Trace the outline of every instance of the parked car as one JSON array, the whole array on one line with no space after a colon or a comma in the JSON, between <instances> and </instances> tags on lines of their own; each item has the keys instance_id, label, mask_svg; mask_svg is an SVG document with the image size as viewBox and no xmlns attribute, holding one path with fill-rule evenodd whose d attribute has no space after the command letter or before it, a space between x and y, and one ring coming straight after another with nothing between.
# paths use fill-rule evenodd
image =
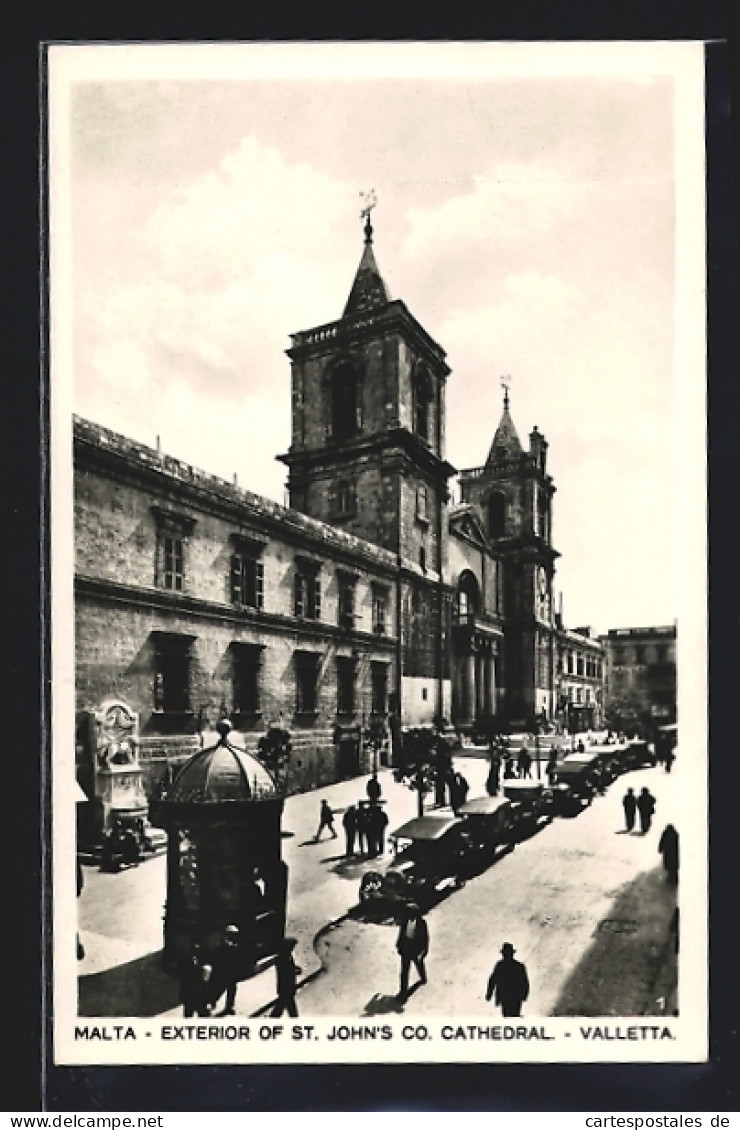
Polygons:
<instances>
[{"instance_id":1,"label":"parked car","mask_svg":"<svg viewBox=\"0 0 740 1130\"><path fill-rule=\"evenodd\" d=\"M465 858L464 863L468 869L477 865L490 862L499 848L509 846L513 843L513 832L516 821L516 811L510 800L502 796L479 796L471 799L460 807L459 814L464 821L464 830L469 842L469 851Z\"/></svg>"},{"instance_id":2,"label":"parked car","mask_svg":"<svg viewBox=\"0 0 740 1130\"><path fill-rule=\"evenodd\" d=\"M405 903L411 902L422 906L431 904L437 895L447 888L457 888L464 885L465 858L472 848L463 819L454 817L422 816L409 821L394 831L390 837L394 855L386 873L371 870L362 877L359 892L360 905L372 902Z\"/></svg>"},{"instance_id":3,"label":"parked car","mask_svg":"<svg viewBox=\"0 0 740 1130\"><path fill-rule=\"evenodd\" d=\"M554 813L553 794L552 790L544 786L542 782L525 779L512 779L503 781L503 794L511 802L513 819L512 832L515 839L531 835L550 822Z\"/></svg>"}]
</instances>

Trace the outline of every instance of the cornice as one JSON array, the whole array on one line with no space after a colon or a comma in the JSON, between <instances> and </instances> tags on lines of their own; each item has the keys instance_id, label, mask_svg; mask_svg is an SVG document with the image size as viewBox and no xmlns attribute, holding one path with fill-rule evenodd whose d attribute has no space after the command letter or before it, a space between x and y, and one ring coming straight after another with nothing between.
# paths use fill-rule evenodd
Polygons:
<instances>
[{"instance_id":1,"label":"cornice","mask_svg":"<svg viewBox=\"0 0 740 1130\"><path fill-rule=\"evenodd\" d=\"M349 630L322 620L305 620L255 609L239 609L179 593L128 585L107 579L76 573L74 585L76 598L97 600L130 608L142 608L182 615L200 620L273 631L294 635L330 640L336 643L361 644L368 650L372 648L388 651L396 647L396 639L393 635Z\"/></svg>"}]
</instances>

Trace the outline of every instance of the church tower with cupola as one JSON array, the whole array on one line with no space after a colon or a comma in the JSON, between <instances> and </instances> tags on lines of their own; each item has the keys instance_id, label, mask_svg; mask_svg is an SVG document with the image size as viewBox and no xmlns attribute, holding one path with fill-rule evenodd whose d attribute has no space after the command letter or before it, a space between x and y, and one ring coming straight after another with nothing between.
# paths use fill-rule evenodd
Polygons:
<instances>
[{"instance_id":1,"label":"church tower with cupola","mask_svg":"<svg viewBox=\"0 0 740 1130\"><path fill-rule=\"evenodd\" d=\"M503 381L505 391L502 414L484 467L460 471L461 499L476 508L491 545L502 561L504 577L506 701L511 721L528 720L537 715L552 718L555 708L555 626L553 606L553 580L558 553L552 546L552 503L555 487L547 468L547 441L535 426L530 433L528 450L523 449L510 412L508 385Z\"/></svg>"},{"instance_id":2,"label":"church tower with cupola","mask_svg":"<svg viewBox=\"0 0 740 1130\"><path fill-rule=\"evenodd\" d=\"M445 388L449 371L444 351L414 317L403 301L392 298L376 262L371 217L372 202L364 210L364 244L359 265L340 319L293 335L290 350L292 393L292 441L288 452L277 457L288 466L289 506L395 553L400 575L396 609L402 673L405 721L427 721L445 709L443 685L446 674L446 598L443 581L446 570L448 522L448 480L455 470L445 459Z\"/></svg>"}]
</instances>

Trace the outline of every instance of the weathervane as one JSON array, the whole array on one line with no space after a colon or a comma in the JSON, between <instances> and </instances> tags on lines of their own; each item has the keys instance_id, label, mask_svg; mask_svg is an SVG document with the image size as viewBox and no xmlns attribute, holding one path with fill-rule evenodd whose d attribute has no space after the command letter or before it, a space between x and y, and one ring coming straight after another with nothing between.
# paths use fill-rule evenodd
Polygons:
<instances>
[{"instance_id":1,"label":"weathervane","mask_svg":"<svg viewBox=\"0 0 740 1130\"><path fill-rule=\"evenodd\" d=\"M508 409L509 405L509 391L511 383L511 378L509 375L505 375L500 378L501 385L504 390L504 409Z\"/></svg>"},{"instance_id":2,"label":"weathervane","mask_svg":"<svg viewBox=\"0 0 740 1130\"><path fill-rule=\"evenodd\" d=\"M372 241L373 230L370 217L372 210L377 206L377 200L374 188L366 192L360 192L360 197L363 203L363 206L360 213L360 218L365 220L364 232L366 242L369 243Z\"/></svg>"}]
</instances>

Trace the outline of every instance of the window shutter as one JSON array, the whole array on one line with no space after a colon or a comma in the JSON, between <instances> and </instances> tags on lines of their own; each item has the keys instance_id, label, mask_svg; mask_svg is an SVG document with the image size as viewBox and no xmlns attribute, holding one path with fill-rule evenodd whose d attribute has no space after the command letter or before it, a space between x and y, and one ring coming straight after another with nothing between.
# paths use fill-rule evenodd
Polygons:
<instances>
[{"instance_id":1,"label":"window shutter","mask_svg":"<svg viewBox=\"0 0 740 1130\"><path fill-rule=\"evenodd\" d=\"M263 609L264 595L264 566L262 562L255 562L255 607L259 609Z\"/></svg>"},{"instance_id":2,"label":"window shutter","mask_svg":"<svg viewBox=\"0 0 740 1130\"><path fill-rule=\"evenodd\" d=\"M241 566L241 559L239 555L232 555L231 560L231 599L233 604L243 604L243 599L242 573Z\"/></svg>"},{"instance_id":3,"label":"window shutter","mask_svg":"<svg viewBox=\"0 0 740 1130\"><path fill-rule=\"evenodd\" d=\"M300 572L296 572L294 580L294 593L295 615L300 618L305 614L303 597L304 589L304 583L303 578Z\"/></svg>"},{"instance_id":4,"label":"window shutter","mask_svg":"<svg viewBox=\"0 0 740 1130\"><path fill-rule=\"evenodd\" d=\"M315 617L317 620L321 618L321 582L320 577L318 574L315 579L315 603L314 601Z\"/></svg>"}]
</instances>

